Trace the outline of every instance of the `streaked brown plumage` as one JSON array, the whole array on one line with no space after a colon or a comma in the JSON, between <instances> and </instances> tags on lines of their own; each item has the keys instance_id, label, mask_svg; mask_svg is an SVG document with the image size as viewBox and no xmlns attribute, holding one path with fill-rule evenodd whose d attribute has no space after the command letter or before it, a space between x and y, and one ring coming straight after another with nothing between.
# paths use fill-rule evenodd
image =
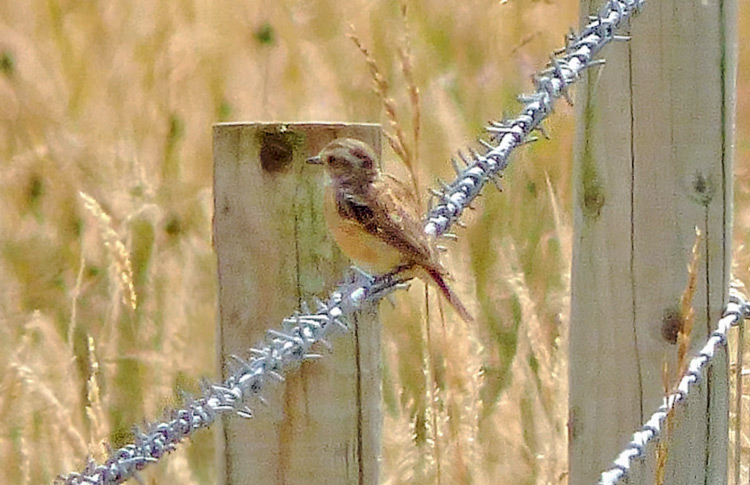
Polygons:
<instances>
[{"instance_id":1,"label":"streaked brown plumage","mask_svg":"<svg viewBox=\"0 0 750 485\"><path fill-rule=\"evenodd\" d=\"M467 310L445 282L446 270L440 265L432 242L423 231L418 203L412 191L404 184L392 176L380 172L376 165L376 155L370 146L358 140L344 138L331 141L318 155L307 161L325 165L331 180L325 194L324 211L329 229L340 248L359 266L368 272L379 273L391 272L408 277L416 276L435 284L448 301L465 321L473 320Z\"/></svg>"}]
</instances>

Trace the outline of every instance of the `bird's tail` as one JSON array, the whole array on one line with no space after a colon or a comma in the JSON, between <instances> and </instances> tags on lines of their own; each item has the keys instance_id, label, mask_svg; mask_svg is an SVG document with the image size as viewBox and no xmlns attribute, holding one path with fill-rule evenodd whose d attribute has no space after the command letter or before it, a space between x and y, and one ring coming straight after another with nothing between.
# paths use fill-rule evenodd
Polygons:
<instances>
[{"instance_id":1,"label":"bird's tail","mask_svg":"<svg viewBox=\"0 0 750 485\"><path fill-rule=\"evenodd\" d=\"M469 322L473 321L473 318L455 293L450 288L445 281L443 275L439 270L434 268L424 267L425 270L436 284L446 299L464 321Z\"/></svg>"}]
</instances>

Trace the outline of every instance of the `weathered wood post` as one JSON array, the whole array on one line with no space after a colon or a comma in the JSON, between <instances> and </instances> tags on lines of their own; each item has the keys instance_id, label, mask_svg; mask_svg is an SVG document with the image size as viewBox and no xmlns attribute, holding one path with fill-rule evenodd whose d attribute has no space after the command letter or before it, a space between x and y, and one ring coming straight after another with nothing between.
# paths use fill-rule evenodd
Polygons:
<instances>
[{"instance_id":1,"label":"weathered wood post","mask_svg":"<svg viewBox=\"0 0 750 485\"><path fill-rule=\"evenodd\" d=\"M343 275L348 265L328 233L321 213L324 179L322 167L306 165L306 158L316 154L325 144L340 135L362 139L381 151L379 124L336 124L228 123L214 126L214 242L218 260L219 289L218 358L222 374L226 376L230 354L246 356L249 348L262 339L269 328L279 328L281 321L314 295L324 296ZM247 421L235 416L224 419L219 439L220 484L377 484L380 428L380 329L373 312L359 317L354 330L336 339L334 353L319 361L307 363L278 385L278 392L268 396L269 408L253 403L257 416Z\"/></svg>"},{"instance_id":2,"label":"weathered wood post","mask_svg":"<svg viewBox=\"0 0 750 485\"><path fill-rule=\"evenodd\" d=\"M662 0L647 2L641 15L632 21L631 42L612 45L603 52L608 61L601 70L590 70L585 84L577 90L579 124L576 155L574 210L575 214L570 345L570 484L593 483L663 399L662 368L664 360L676 374L676 346L673 342L681 293L685 290L690 252L697 226L703 234L698 289L694 300L695 318L693 349L705 342L708 328L716 323L725 302L730 268L732 205L732 157L736 56L736 1L696 2ZM676 418L673 439L669 439L666 484L727 483L727 362L721 354L697 394ZM654 463L651 457L638 476L631 476L629 483L654 483ZM583 0L582 15L596 12L601 0Z\"/></svg>"}]
</instances>

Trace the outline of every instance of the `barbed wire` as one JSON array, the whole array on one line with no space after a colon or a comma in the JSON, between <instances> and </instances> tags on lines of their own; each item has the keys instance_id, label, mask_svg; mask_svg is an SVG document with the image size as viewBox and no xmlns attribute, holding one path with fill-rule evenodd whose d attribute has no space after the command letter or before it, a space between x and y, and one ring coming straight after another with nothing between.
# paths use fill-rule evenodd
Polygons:
<instances>
[{"instance_id":1,"label":"barbed wire","mask_svg":"<svg viewBox=\"0 0 750 485\"><path fill-rule=\"evenodd\" d=\"M332 336L350 329L348 317L370 302L376 302L389 293L405 286L404 282L384 275L373 277L352 269L348 276L325 301L316 300L314 312L305 305L296 313L282 322L282 330L269 330L263 342L251 349L248 357L231 356L235 368L222 384L202 383L201 398L185 397L182 409L170 411L162 421L149 424L145 430L135 430L134 442L109 452L109 457L100 465L90 458L82 471L58 477L56 483L65 485L122 483L175 449L178 444L198 431L212 425L220 414L231 413L244 418L252 418L255 404L264 404L263 392L270 385L284 381L284 375L305 361L320 358L312 349L317 343L327 347ZM532 94L519 96L524 109L512 120L491 122L486 128L489 140L479 139L480 149L470 149L469 154L459 152L459 158L466 166L462 168L453 160L458 177L450 184L440 181L440 190L432 190L436 202L426 215L424 231L431 236L452 237L448 231L490 180L498 186L502 171L507 167L511 153L518 147L535 139L532 135L535 130L546 136L541 124L552 111L556 101L561 97L570 101L567 91L585 69L603 64L605 60L595 60L594 56L609 42L628 38L615 35L615 31L641 10L645 0L609 0L578 34L572 31L566 37L566 47L552 54L546 68L533 77L536 90Z\"/></svg>"},{"instance_id":2,"label":"barbed wire","mask_svg":"<svg viewBox=\"0 0 750 485\"><path fill-rule=\"evenodd\" d=\"M665 397L663 403L659 408L632 437L631 441L612 463L611 467L602 473L598 484L603 485L617 485L627 478L634 463L645 458L647 445L661 438L665 424L669 416L676 408L685 403L689 392L703 377L704 370L713 359L718 347L727 345L728 332L735 325L742 325L744 320L750 318L750 306L743 295L733 287L730 291L729 300L718 323L716 328L710 335L704 346L690 362L686 371L674 392Z\"/></svg>"},{"instance_id":3,"label":"barbed wire","mask_svg":"<svg viewBox=\"0 0 750 485\"><path fill-rule=\"evenodd\" d=\"M604 60L593 60L594 56L608 43L614 40L628 40L629 37L615 35L615 31L640 11L645 0L609 0L578 35L572 32L566 38L566 47L552 54L547 68L532 77L537 91L530 95L523 95L518 98L524 105L524 109L515 119L492 122L486 127L490 140L479 139L482 151L471 149L469 155L459 152L459 158L466 166L462 169L455 158L453 164L458 176L451 184L441 183L441 189L432 191L438 202L426 215L425 232L432 236L445 235L452 224L458 220L463 212L480 193L486 182L493 181L500 190L499 178L509 163L509 155L520 145L536 140L532 135L535 130L547 137L540 123L551 113L557 100L562 97L572 104L567 88L578 80L582 71L593 66L603 64Z\"/></svg>"},{"instance_id":4,"label":"barbed wire","mask_svg":"<svg viewBox=\"0 0 750 485\"><path fill-rule=\"evenodd\" d=\"M316 343L330 348L328 340L336 334L349 330L350 325L346 317L363 308L367 302L380 300L390 292L402 287L405 283L386 277L374 278L353 268L342 284L332 293L327 301L315 300L316 310L311 311L307 304L303 304L301 310L282 322L283 331L269 330L264 341L249 350L250 357L232 356L230 376L221 384L201 383L202 395L199 399L184 395L183 409L171 411L163 421L150 424L146 430L136 430L134 442L109 453L109 458L101 465L90 459L82 472L59 477L55 483L70 485L89 484L117 484L133 477L139 477L137 473L175 449L178 444L198 431L211 426L221 413L232 413L244 418L252 418L254 414L251 405L266 404L262 394L268 385L285 381L283 376L306 361L318 359L322 356L311 349Z\"/></svg>"}]
</instances>

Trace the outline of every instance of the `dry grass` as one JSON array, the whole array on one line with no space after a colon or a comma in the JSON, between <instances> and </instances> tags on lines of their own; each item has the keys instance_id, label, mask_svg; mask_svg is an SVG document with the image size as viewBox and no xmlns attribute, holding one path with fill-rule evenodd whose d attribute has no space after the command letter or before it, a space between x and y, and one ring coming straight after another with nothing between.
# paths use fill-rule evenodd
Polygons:
<instances>
[{"instance_id":1,"label":"dry grass","mask_svg":"<svg viewBox=\"0 0 750 485\"><path fill-rule=\"evenodd\" d=\"M662 365L662 384L664 395L668 396L674 392L687 369L690 358L689 352L691 347L693 327L695 318L694 303L695 294L698 286L699 266L701 255L699 251L702 240L702 234L699 228L695 226L695 238L691 253L691 258L687 266L687 282L680 299L679 314L675 317L677 352L676 364L675 369L670 369L666 355ZM664 483L667 462L669 454L669 439L662 439L657 444L656 451L655 484L660 485ZM675 413L673 409L667 416L664 428L664 437L670 436L673 430Z\"/></svg>"},{"instance_id":2,"label":"dry grass","mask_svg":"<svg viewBox=\"0 0 750 485\"><path fill-rule=\"evenodd\" d=\"M578 23L576 2L481 1L462 4L432 0L410 2L407 12L400 2L281 1L232 3L231 7L206 0L99 3L30 0L0 4L0 202L0 365L4 371L0 380L0 483L42 483L79 468L87 455L101 456L103 439L116 447L131 440L131 427L156 416L200 376L214 376L215 265L211 245L211 123L229 120L308 120L393 121L382 113L382 99L391 99L393 112L413 108L393 136L413 165L415 185L428 186L435 177L451 178L450 154L475 137L487 121L515 108L514 95L529 87L528 78L560 44L566 29ZM442 483L564 483L566 466L567 320L570 256L571 157L573 119L563 106L547 127L554 139L522 150L514 159L504 195L489 190L445 261L478 323L470 327L451 319L433 329L428 354L420 347L422 294L412 290L395 309L384 308L386 362L384 482L434 483L439 472ZM145 475L153 483L213 483L213 438L206 432ZM750 236L748 140L738 129L737 242ZM346 37L350 23L380 71L388 95L372 95L368 63ZM739 124L747 127L745 88L741 82ZM740 251L737 275L746 279L750 259Z\"/></svg>"},{"instance_id":3,"label":"dry grass","mask_svg":"<svg viewBox=\"0 0 750 485\"><path fill-rule=\"evenodd\" d=\"M677 339L678 348L677 353L677 380L686 372L689 361L689 357L688 353L691 346L693 326L695 313L693 303L698 284L698 275L699 269L698 265L702 256L699 251L702 240L702 234L697 226L695 229L696 237L691 252L691 259L688 265L688 277L686 286L681 296L680 303L680 316L681 324L678 332ZM674 381L673 386L678 384Z\"/></svg>"}]
</instances>

